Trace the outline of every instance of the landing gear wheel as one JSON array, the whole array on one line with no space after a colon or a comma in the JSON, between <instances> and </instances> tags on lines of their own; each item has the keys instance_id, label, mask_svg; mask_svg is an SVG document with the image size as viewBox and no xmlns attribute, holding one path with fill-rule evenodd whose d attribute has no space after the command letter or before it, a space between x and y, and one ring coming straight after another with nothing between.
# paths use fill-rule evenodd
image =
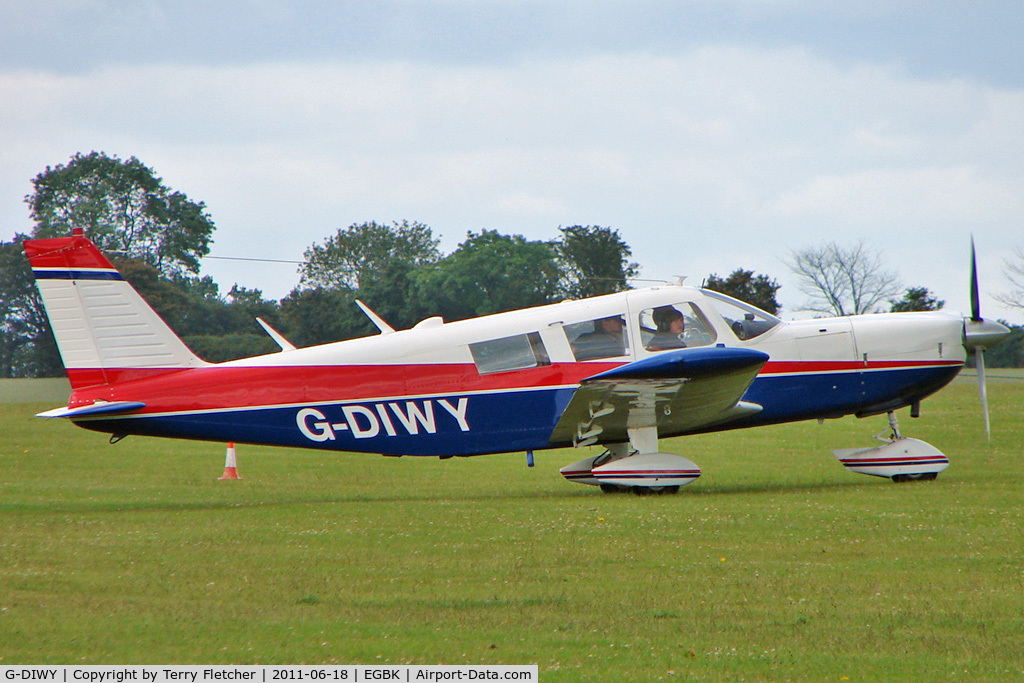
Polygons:
<instances>
[{"instance_id":1,"label":"landing gear wheel","mask_svg":"<svg viewBox=\"0 0 1024 683\"><path fill-rule=\"evenodd\" d=\"M939 473L935 472L927 472L929 473L903 474L893 475L891 478L894 483L901 483L917 481L931 481L936 479Z\"/></svg>"},{"instance_id":2,"label":"landing gear wheel","mask_svg":"<svg viewBox=\"0 0 1024 683\"><path fill-rule=\"evenodd\" d=\"M628 492L630 488L614 484L600 484L600 488L603 493L610 494L615 494Z\"/></svg>"}]
</instances>

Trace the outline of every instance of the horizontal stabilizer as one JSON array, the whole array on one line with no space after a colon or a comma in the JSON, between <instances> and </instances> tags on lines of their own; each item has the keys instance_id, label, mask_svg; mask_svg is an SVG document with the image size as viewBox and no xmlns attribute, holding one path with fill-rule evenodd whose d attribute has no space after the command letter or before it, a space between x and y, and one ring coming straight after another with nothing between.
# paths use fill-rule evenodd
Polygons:
<instances>
[{"instance_id":1,"label":"horizontal stabilizer","mask_svg":"<svg viewBox=\"0 0 1024 683\"><path fill-rule=\"evenodd\" d=\"M123 401L108 402L104 401L98 401L92 404L73 408L69 407L63 407L37 414L36 417L55 418L75 418L93 416L103 414L109 414L130 412L144 408L146 404L141 402Z\"/></svg>"}]
</instances>

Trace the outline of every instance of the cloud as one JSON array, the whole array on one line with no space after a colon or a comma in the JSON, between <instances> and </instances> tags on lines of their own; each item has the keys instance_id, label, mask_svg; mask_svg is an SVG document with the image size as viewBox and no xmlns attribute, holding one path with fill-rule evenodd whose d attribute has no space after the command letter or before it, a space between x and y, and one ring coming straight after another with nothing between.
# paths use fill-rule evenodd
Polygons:
<instances>
[{"instance_id":1,"label":"cloud","mask_svg":"<svg viewBox=\"0 0 1024 683\"><path fill-rule=\"evenodd\" d=\"M559 225L594 223L619 228L648 277L724 275L740 266L783 280L787 308L801 303L780 259L791 249L826 239L865 238L883 244L908 281L930 287L953 304L946 275L963 269L959 254L941 245L975 231L995 251L1017 246L1005 230L1021 224L1024 181L1018 162L1024 149L1024 92L956 79L921 80L890 64L837 65L802 49L767 49L721 45L663 55L644 51L531 59L513 63L465 65L386 60L252 63L239 65L111 65L71 75L31 69L0 74L0 125L11 142L0 153L0 182L23 190L0 197L0 216L6 234L29 228L22 200L32 176L80 151L99 149L124 157L136 155L175 188L206 202L217 224L215 255L299 257L307 245L352 223L368 220L422 220L444 235L443 248L452 249L468 230L490 228L538 239L553 239ZM218 261L209 270L226 289L235 280L280 297L297 281L293 269L254 273L246 267Z\"/></svg>"},{"instance_id":2,"label":"cloud","mask_svg":"<svg viewBox=\"0 0 1024 683\"><path fill-rule=\"evenodd\" d=\"M819 176L809 180L807 184L781 196L774 207L776 213L791 220L832 220L837 213L844 219L837 227L854 230L859 225L918 224L947 228L973 223L983 219L993 221L1002 216L1005 221L1024 213L1019 185L1015 188L1003 178L984 177L972 166L952 166L948 167L917 167L890 169L875 169L840 175Z\"/></svg>"}]
</instances>

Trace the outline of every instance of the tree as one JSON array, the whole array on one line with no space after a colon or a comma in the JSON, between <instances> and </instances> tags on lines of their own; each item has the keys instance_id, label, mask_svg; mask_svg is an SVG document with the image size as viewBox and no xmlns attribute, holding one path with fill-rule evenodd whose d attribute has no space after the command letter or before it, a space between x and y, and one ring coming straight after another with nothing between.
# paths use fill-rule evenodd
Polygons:
<instances>
[{"instance_id":1,"label":"tree","mask_svg":"<svg viewBox=\"0 0 1024 683\"><path fill-rule=\"evenodd\" d=\"M101 152L77 153L67 164L48 168L33 179L34 192L25 198L36 225L32 236L39 238L68 236L74 228L83 228L90 239L103 251L143 260L168 277L199 273L199 258L208 253L214 225L202 202L192 202L183 193L170 191L151 169L133 156L125 161Z\"/></svg>"},{"instance_id":2,"label":"tree","mask_svg":"<svg viewBox=\"0 0 1024 683\"><path fill-rule=\"evenodd\" d=\"M300 288L326 288L359 290L379 280L383 274L401 271L436 262L440 256L437 247L438 243L427 224L403 221L389 225L379 224L373 221L352 225L345 229L340 229L322 245L315 243L304 252L304 263L300 268Z\"/></svg>"},{"instance_id":3,"label":"tree","mask_svg":"<svg viewBox=\"0 0 1024 683\"><path fill-rule=\"evenodd\" d=\"M416 297L413 272L434 265L439 259L438 243L427 224L403 221L388 225L371 222L353 225L346 229L340 229L322 245L314 243L304 254L305 263L300 267L300 289L322 288L348 292L349 307L354 307L351 301L358 296L396 327L409 327L422 317L423 310ZM295 302L306 300L298 297Z\"/></svg>"},{"instance_id":4,"label":"tree","mask_svg":"<svg viewBox=\"0 0 1024 683\"><path fill-rule=\"evenodd\" d=\"M133 156L126 161L97 152L75 155L67 164L47 169L33 180L34 193L26 198L35 222L34 238L67 236L73 228L83 228L90 239L111 258L112 263L149 304L199 356L214 363L278 349L254 321L256 314L276 322L278 303L265 301L259 291L234 287L226 299L219 296L217 284L208 276L198 277L199 259L208 252L214 225L203 204L167 188L154 172ZM39 303L38 308L46 333L26 340L12 335L16 326L4 325L3 342L6 349L16 345L34 349L37 357L53 347L52 358L44 366L59 372L60 364L54 343L46 344L50 328ZM28 279L32 283L27 261L21 256ZM28 287L36 298L35 287Z\"/></svg>"},{"instance_id":5,"label":"tree","mask_svg":"<svg viewBox=\"0 0 1024 683\"><path fill-rule=\"evenodd\" d=\"M1015 261L1007 259L1004 266L1004 274L1014 288L1011 292L994 295L997 300L1006 305L1017 308L1024 308L1024 249L1018 248L1014 253Z\"/></svg>"},{"instance_id":6,"label":"tree","mask_svg":"<svg viewBox=\"0 0 1024 683\"><path fill-rule=\"evenodd\" d=\"M273 326L278 325L280 316L277 302L264 300L260 290L240 287L235 283L226 298L219 297L217 286L209 279L176 282L190 303L180 323L182 339L196 355L210 362L221 362L279 351L277 345L256 322L256 317L260 317Z\"/></svg>"},{"instance_id":7,"label":"tree","mask_svg":"<svg viewBox=\"0 0 1024 683\"><path fill-rule=\"evenodd\" d=\"M310 346L373 334L377 330L354 304L354 293L349 290L315 288L297 289L280 301L280 312L283 328L281 332L296 346Z\"/></svg>"},{"instance_id":8,"label":"tree","mask_svg":"<svg viewBox=\"0 0 1024 683\"><path fill-rule=\"evenodd\" d=\"M722 293L755 306L770 314L777 314L781 307L776 299L776 293L781 287L777 282L766 275L754 275L753 271L737 268L727 278L723 279L714 274L710 275L705 284L705 288Z\"/></svg>"},{"instance_id":9,"label":"tree","mask_svg":"<svg viewBox=\"0 0 1024 683\"><path fill-rule=\"evenodd\" d=\"M840 316L861 314L873 312L879 303L898 294L900 290L899 278L896 274L885 269L881 254L860 241L847 247L831 242L791 253L788 264L793 273L797 275L800 289L810 297L804 308L811 311Z\"/></svg>"},{"instance_id":10,"label":"tree","mask_svg":"<svg viewBox=\"0 0 1024 683\"><path fill-rule=\"evenodd\" d=\"M561 239L555 242L559 265L562 272L560 284L564 298L575 299L627 290L629 286L627 280L638 275L639 265L630 261L631 249L621 238L617 230L608 227L575 225L560 229Z\"/></svg>"},{"instance_id":11,"label":"tree","mask_svg":"<svg viewBox=\"0 0 1024 683\"><path fill-rule=\"evenodd\" d=\"M132 157L125 161L97 151L87 155L75 154L67 164L49 167L32 180L34 192L25 197L35 224L31 234L35 238L63 237L80 227L109 256L124 275L171 324L179 323L188 309L187 299L172 282L196 279L200 257L207 254L214 226L202 203L191 202L183 193L170 191L149 167ZM0 372L8 376L55 376L62 372L60 356L21 244L25 236L18 236L13 243L0 245L2 268L0 275L0 305L3 311L0 326Z\"/></svg>"},{"instance_id":12,"label":"tree","mask_svg":"<svg viewBox=\"0 0 1024 683\"><path fill-rule=\"evenodd\" d=\"M455 320L550 303L559 300L559 284L561 272L558 266L556 248L549 242L529 241L520 235L501 235L496 231L484 230L477 234L470 232L454 252L440 261L435 268L421 270L417 276L421 300L433 302L432 313L441 315L447 320Z\"/></svg>"},{"instance_id":13,"label":"tree","mask_svg":"<svg viewBox=\"0 0 1024 683\"><path fill-rule=\"evenodd\" d=\"M57 347L42 305L42 301L34 284L34 277L22 246L25 236L18 234L12 242L0 242L0 377L37 377L58 376L64 373Z\"/></svg>"},{"instance_id":14,"label":"tree","mask_svg":"<svg viewBox=\"0 0 1024 683\"><path fill-rule=\"evenodd\" d=\"M199 357L210 362L219 363L242 358L247 358L279 351L280 347L267 335L254 333L228 333L220 335L190 335L183 338L183 342Z\"/></svg>"},{"instance_id":15,"label":"tree","mask_svg":"<svg viewBox=\"0 0 1024 683\"><path fill-rule=\"evenodd\" d=\"M891 308L890 312L936 311L942 309L945 303L943 300L939 300L932 296L928 288L922 287L912 287L907 289L901 299L890 299Z\"/></svg>"},{"instance_id":16,"label":"tree","mask_svg":"<svg viewBox=\"0 0 1024 683\"><path fill-rule=\"evenodd\" d=\"M1010 335L996 346L985 351L985 365L991 368L1017 368L1024 367L1024 326L1014 325L1004 320L1000 320L1010 331ZM975 356L968 358L968 366L975 367Z\"/></svg>"}]
</instances>

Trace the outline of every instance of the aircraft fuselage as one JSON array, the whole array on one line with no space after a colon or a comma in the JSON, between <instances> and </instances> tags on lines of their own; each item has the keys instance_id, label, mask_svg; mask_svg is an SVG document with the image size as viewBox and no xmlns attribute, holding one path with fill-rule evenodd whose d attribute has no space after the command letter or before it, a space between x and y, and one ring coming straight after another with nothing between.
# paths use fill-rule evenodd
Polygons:
<instances>
[{"instance_id":1,"label":"aircraft fuselage","mask_svg":"<svg viewBox=\"0 0 1024 683\"><path fill-rule=\"evenodd\" d=\"M765 352L769 357L741 399L761 407L760 412L717 425L658 433L659 437L810 419L881 413L916 403L954 379L964 362L963 319L940 313L876 315L784 322L763 314L757 317L726 298L691 288L669 285L444 324L434 320L412 329L203 367L106 371L112 383L75 390L69 407L101 401L142 401L146 409L129 415L87 417L75 421L83 427L107 432L402 455L459 456L571 446L573 440L558 436L557 424L582 380L666 351L648 349L655 334L650 312L674 306L685 311L689 334L679 342L689 349L744 348ZM615 317L624 321L622 354L583 360L577 341L604 320Z\"/></svg>"}]
</instances>

